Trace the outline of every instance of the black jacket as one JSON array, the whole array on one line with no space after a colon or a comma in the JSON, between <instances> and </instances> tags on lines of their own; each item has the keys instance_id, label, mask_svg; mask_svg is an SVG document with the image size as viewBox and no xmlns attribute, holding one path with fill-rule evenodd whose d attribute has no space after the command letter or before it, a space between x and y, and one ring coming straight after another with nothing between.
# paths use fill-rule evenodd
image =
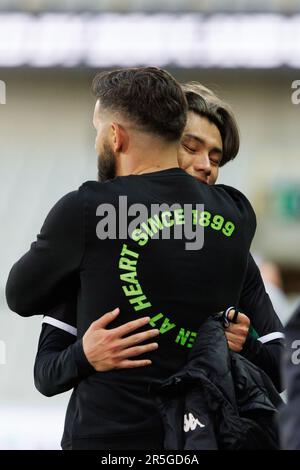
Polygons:
<instances>
[{"instance_id":1,"label":"black jacket","mask_svg":"<svg viewBox=\"0 0 300 470\"><path fill-rule=\"evenodd\" d=\"M168 379L161 386L151 385L150 390L155 396L164 425L165 433L165 440L164 447L169 450L240 449L278 449L277 410L282 404L282 400L268 376L259 368L240 355L229 350L221 321L219 315L210 318L201 326L201 331L190 353L188 362L179 372Z\"/></svg>"},{"instance_id":2,"label":"black jacket","mask_svg":"<svg viewBox=\"0 0 300 470\"><path fill-rule=\"evenodd\" d=\"M199 182L178 167L146 174L117 177L105 183L89 182L62 198L49 213L40 233L28 252L12 267L6 287L7 301L11 309L24 316L34 315L48 312L60 305L69 292L76 292L77 335L79 342L91 324L105 313L118 306L121 313L109 325L112 329L145 316L151 319L149 325L160 330L157 350L139 355L139 360L149 359L153 362L147 367L131 369L114 369L89 375L79 382L74 389L67 410L63 448L84 449L91 439L96 439L95 449L111 448L117 435L127 439L130 434L133 445L143 434L156 436L161 427L161 421L151 396L147 394L149 384L154 381L159 383L179 370L185 362L202 322L212 313L237 304L247 269L249 249L255 232L256 220L251 204L239 191L223 185L209 186ZM183 226L197 231L197 249L190 250L191 236ZM144 212L137 216L137 203L143 204ZM179 209L174 209L174 203L181 205ZM184 207L188 213L184 219ZM205 242L200 250L204 234ZM143 331L150 328L145 324ZM205 210L198 205L204 204Z\"/></svg>"}]
</instances>

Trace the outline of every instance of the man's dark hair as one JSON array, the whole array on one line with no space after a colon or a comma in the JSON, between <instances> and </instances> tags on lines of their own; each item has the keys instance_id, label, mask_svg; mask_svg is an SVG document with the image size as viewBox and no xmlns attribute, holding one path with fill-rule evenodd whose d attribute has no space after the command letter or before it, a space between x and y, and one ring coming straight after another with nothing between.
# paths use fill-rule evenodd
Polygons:
<instances>
[{"instance_id":1,"label":"man's dark hair","mask_svg":"<svg viewBox=\"0 0 300 470\"><path fill-rule=\"evenodd\" d=\"M185 96L178 82L167 71L154 67L143 67L139 68L129 68L103 72L100 73L93 79L92 90L95 96L100 100L100 104L102 108L118 112L145 131L155 134L169 141L175 141L180 139L182 133L186 123L187 111L187 104Z\"/></svg>"},{"instance_id":2,"label":"man's dark hair","mask_svg":"<svg viewBox=\"0 0 300 470\"><path fill-rule=\"evenodd\" d=\"M201 116L206 118L214 124L216 125L221 135L223 146L223 155L219 166L224 166L229 161L234 159L238 152L240 143L239 132L236 120L230 106L218 97L214 92L197 82L192 82L182 85L182 88L185 93L187 99L189 112L190 110Z\"/></svg>"}]
</instances>

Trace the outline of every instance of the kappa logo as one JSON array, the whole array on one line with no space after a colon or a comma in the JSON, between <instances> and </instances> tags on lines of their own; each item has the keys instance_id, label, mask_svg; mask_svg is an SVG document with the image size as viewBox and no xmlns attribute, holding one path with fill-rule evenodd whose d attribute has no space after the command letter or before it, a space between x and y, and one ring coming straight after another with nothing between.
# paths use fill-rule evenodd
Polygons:
<instances>
[{"instance_id":1,"label":"kappa logo","mask_svg":"<svg viewBox=\"0 0 300 470\"><path fill-rule=\"evenodd\" d=\"M195 430L198 425L201 428L205 427L205 425L201 423L197 418L196 420L192 413L188 413L188 416L186 413L184 416L184 432L193 431Z\"/></svg>"}]
</instances>

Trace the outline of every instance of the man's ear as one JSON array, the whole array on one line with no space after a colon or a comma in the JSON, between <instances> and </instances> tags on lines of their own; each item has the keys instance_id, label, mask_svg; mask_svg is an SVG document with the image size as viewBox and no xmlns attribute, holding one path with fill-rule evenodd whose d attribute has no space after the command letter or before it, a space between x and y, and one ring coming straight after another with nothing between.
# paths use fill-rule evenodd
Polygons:
<instances>
[{"instance_id":1,"label":"man's ear","mask_svg":"<svg viewBox=\"0 0 300 470\"><path fill-rule=\"evenodd\" d=\"M117 152L125 152L128 145L128 135L126 131L123 126L122 127L119 123L113 122L112 121L111 128L111 143L114 151Z\"/></svg>"}]
</instances>

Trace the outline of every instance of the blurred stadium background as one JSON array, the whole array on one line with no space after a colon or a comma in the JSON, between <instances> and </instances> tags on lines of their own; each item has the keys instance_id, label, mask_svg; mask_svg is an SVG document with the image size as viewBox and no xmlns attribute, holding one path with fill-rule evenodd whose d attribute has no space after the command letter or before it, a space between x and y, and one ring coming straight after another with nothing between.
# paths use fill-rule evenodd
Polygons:
<instances>
[{"instance_id":1,"label":"blurred stadium background","mask_svg":"<svg viewBox=\"0 0 300 470\"><path fill-rule=\"evenodd\" d=\"M59 449L65 410L69 394L51 398L42 397L34 388L32 369L41 322L41 318L22 319L8 311L4 295L4 287L11 264L25 251L40 228L47 212L60 197L87 179L96 179L96 157L94 151L94 132L91 119L94 101L89 90L91 81L96 69L132 65L158 65L167 68L181 81L197 80L212 88L231 104L236 114L241 132L241 148L238 158L221 170L220 182L236 186L248 196L256 209L258 224L253 250L258 259L266 259L275 264L281 272L283 291L278 291L281 317L285 322L300 297L300 178L299 133L300 105L292 102L292 83L300 77L300 6L298 0L204 0L72 0L0 0L0 128L1 142L0 165L0 311L0 449Z\"/></svg>"}]
</instances>

